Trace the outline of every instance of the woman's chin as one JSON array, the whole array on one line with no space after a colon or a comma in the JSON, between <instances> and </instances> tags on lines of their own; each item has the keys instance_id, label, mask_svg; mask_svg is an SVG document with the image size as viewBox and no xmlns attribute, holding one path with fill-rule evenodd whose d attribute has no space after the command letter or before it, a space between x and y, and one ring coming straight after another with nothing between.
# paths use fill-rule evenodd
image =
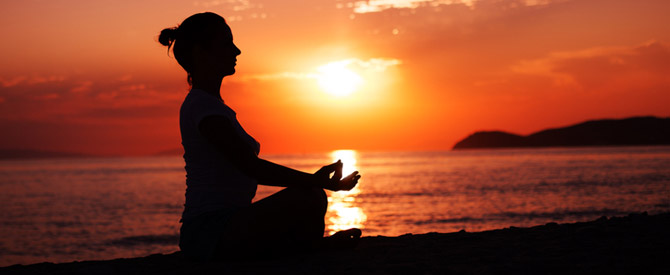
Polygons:
<instances>
[{"instance_id":1,"label":"woman's chin","mask_svg":"<svg viewBox=\"0 0 670 275\"><path fill-rule=\"evenodd\" d=\"M224 75L225 76L229 76L235 74L236 70L234 69L235 68L231 69L225 72Z\"/></svg>"}]
</instances>

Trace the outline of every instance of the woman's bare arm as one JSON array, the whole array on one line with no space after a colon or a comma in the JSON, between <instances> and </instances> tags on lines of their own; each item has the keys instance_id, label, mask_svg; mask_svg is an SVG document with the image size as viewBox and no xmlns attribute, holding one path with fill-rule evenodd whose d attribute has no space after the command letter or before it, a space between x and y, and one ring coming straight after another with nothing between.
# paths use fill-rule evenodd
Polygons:
<instances>
[{"instance_id":1,"label":"woman's bare arm","mask_svg":"<svg viewBox=\"0 0 670 275\"><path fill-rule=\"evenodd\" d=\"M316 174L311 174L303 172L268 161L257 157L252 148L242 141L236 133L231 122L226 118L222 116L208 116L202 120L198 126L201 134L218 150L244 173L249 176L258 180L260 184L276 186L291 187L320 187L335 191L342 190L349 190L355 186L360 176L355 172L342 179L341 171L342 167L341 161L322 167ZM330 175L331 173L335 173L331 179Z\"/></svg>"}]
</instances>

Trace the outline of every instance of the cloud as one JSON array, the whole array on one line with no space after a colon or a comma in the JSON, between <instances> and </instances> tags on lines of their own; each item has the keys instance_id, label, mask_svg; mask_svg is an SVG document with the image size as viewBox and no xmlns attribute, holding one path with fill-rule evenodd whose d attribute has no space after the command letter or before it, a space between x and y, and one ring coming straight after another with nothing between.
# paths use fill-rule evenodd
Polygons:
<instances>
[{"instance_id":1,"label":"cloud","mask_svg":"<svg viewBox=\"0 0 670 275\"><path fill-rule=\"evenodd\" d=\"M241 81L258 80L266 80L289 79L308 79L317 77L315 73L309 73L289 72L280 72L282 73L268 74L264 74L248 75L240 77Z\"/></svg>"},{"instance_id":2,"label":"cloud","mask_svg":"<svg viewBox=\"0 0 670 275\"><path fill-rule=\"evenodd\" d=\"M45 94L33 96L31 98L35 100L45 100L45 101L58 99L61 97L60 94L56 93L48 93L46 94Z\"/></svg>"},{"instance_id":3,"label":"cloud","mask_svg":"<svg viewBox=\"0 0 670 275\"><path fill-rule=\"evenodd\" d=\"M2 86L3 87L7 88L18 85L19 84L26 80L28 78L25 76L19 76L8 79L2 78L0 76L0 83Z\"/></svg>"},{"instance_id":4,"label":"cloud","mask_svg":"<svg viewBox=\"0 0 670 275\"><path fill-rule=\"evenodd\" d=\"M264 74L244 76L240 77L241 81L258 80L296 79L315 79L319 78L323 67L330 66L334 66L346 68L361 73L379 73L383 72L390 67L402 64L400 60L396 59L374 58L363 60L356 58L348 58L350 59L338 60L329 62L316 68L312 71L306 72L284 72L273 74Z\"/></svg>"},{"instance_id":5,"label":"cloud","mask_svg":"<svg viewBox=\"0 0 670 275\"><path fill-rule=\"evenodd\" d=\"M173 118L170 115L175 113L174 106L161 104L163 105L130 106L108 107L100 107L93 109L82 110L78 115L82 118L95 121L106 120L104 121L115 120L126 121L134 119L161 119L167 117Z\"/></svg>"},{"instance_id":6,"label":"cloud","mask_svg":"<svg viewBox=\"0 0 670 275\"><path fill-rule=\"evenodd\" d=\"M263 9L264 5L258 1L242 0L212 0L210 1L195 1L193 4L197 7L203 7L207 9L212 8L221 8L227 11L225 18L226 20L231 22L236 21L240 21L244 19L264 19L268 17L267 13L260 11Z\"/></svg>"},{"instance_id":7,"label":"cloud","mask_svg":"<svg viewBox=\"0 0 670 275\"><path fill-rule=\"evenodd\" d=\"M512 6L529 6L546 5L557 2L563 2L567 0L519 0L497 1L493 2L486 0L369 0L365 1L355 1L344 4L345 3L339 3L335 6L338 8L351 8L354 13L362 14L367 13L379 12L390 9L414 9L428 7L436 8L440 6L449 5L464 5L470 8L475 8L480 4L500 3L503 2Z\"/></svg>"},{"instance_id":8,"label":"cloud","mask_svg":"<svg viewBox=\"0 0 670 275\"><path fill-rule=\"evenodd\" d=\"M352 2L346 6L353 9L353 12L362 14L365 13L380 12L389 9L412 9L429 6L436 7L440 5L463 4L467 6L472 7L474 0L371 0L367 1L358 1ZM346 5L340 5L340 9Z\"/></svg>"},{"instance_id":9,"label":"cloud","mask_svg":"<svg viewBox=\"0 0 670 275\"><path fill-rule=\"evenodd\" d=\"M10 78L4 78L0 77L0 82L2 87L7 88L23 84L33 85L46 83L53 82L63 82L66 78L60 75L56 75L46 76L37 75L35 76L17 76Z\"/></svg>"},{"instance_id":10,"label":"cloud","mask_svg":"<svg viewBox=\"0 0 670 275\"><path fill-rule=\"evenodd\" d=\"M521 74L545 76L553 80L555 85L573 85L583 88L593 88L611 83L620 83L628 79L628 85L644 80L648 85L670 83L666 76L670 74L670 45L656 41L652 41L640 45L625 47L599 47L567 52L555 52L538 59L521 61L511 67L512 72Z\"/></svg>"},{"instance_id":11,"label":"cloud","mask_svg":"<svg viewBox=\"0 0 670 275\"><path fill-rule=\"evenodd\" d=\"M93 82L89 80L85 80L87 81L80 81L77 86L74 87L69 90L72 93L83 93L88 92L90 91L92 86L93 86Z\"/></svg>"},{"instance_id":12,"label":"cloud","mask_svg":"<svg viewBox=\"0 0 670 275\"><path fill-rule=\"evenodd\" d=\"M387 68L398 65L402 63L399 59L393 59L373 58L366 60L362 60L355 58L351 58L337 61L333 61L319 67L317 70L325 66L333 66L344 67L361 72L384 72Z\"/></svg>"},{"instance_id":13,"label":"cloud","mask_svg":"<svg viewBox=\"0 0 670 275\"><path fill-rule=\"evenodd\" d=\"M220 7L222 6L233 11L242 11L254 8L262 8L263 4L253 3L249 0L213 0L209 1L195 1L193 5L206 8L216 7Z\"/></svg>"},{"instance_id":14,"label":"cloud","mask_svg":"<svg viewBox=\"0 0 670 275\"><path fill-rule=\"evenodd\" d=\"M0 119L16 121L67 121L71 122L103 118L107 121L128 121L128 116L123 114L133 114L132 118L137 121L156 117L160 112L152 112L152 110L162 110L163 117L169 117L172 113L165 111L164 105L174 108L183 97L183 91L174 88L174 84L169 82L154 83L149 79L132 79L128 77L117 78L111 77L88 77L80 75L70 75L66 76L23 76L1 80L0 93L0 102L3 106L0 110ZM146 110L143 116L142 112L128 111L133 108L140 110ZM90 115L99 111L104 115L97 117ZM120 110L115 114L114 109Z\"/></svg>"}]
</instances>

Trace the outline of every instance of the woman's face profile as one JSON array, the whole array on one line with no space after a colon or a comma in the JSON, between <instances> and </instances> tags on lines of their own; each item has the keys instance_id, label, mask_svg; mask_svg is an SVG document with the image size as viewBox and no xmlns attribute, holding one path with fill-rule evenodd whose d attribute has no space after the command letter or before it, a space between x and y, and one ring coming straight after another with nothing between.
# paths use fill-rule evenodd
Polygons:
<instances>
[{"instance_id":1,"label":"woman's face profile","mask_svg":"<svg viewBox=\"0 0 670 275\"><path fill-rule=\"evenodd\" d=\"M231 29L226 23L222 23L215 39L213 40L210 54L210 57L216 70L220 72L225 76L235 74L236 58L241 52L234 43Z\"/></svg>"}]
</instances>

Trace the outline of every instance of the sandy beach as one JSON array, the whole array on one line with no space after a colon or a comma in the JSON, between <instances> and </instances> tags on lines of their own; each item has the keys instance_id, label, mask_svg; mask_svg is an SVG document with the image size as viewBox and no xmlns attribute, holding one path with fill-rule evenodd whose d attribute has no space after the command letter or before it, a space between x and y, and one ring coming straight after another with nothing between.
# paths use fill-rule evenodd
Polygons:
<instances>
[{"instance_id":1,"label":"sandy beach","mask_svg":"<svg viewBox=\"0 0 670 275\"><path fill-rule=\"evenodd\" d=\"M594 221L565 224L552 223L528 228L509 228L480 232L431 233L416 235L409 234L396 237L363 237L357 249L346 251L329 251L269 260L201 263L186 261L179 252L165 255L159 254L138 258L62 263L42 263L30 265L15 265L0 269L0 273L17 274L168 274L233 273L251 274L266 273L317 274L496 274L503 273L526 274L592 274L597 273L624 274L668 274L670 267L666 262L670 255L670 213L651 215L636 213L621 217L602 217Z\"/></svg>"}]
</instances>

